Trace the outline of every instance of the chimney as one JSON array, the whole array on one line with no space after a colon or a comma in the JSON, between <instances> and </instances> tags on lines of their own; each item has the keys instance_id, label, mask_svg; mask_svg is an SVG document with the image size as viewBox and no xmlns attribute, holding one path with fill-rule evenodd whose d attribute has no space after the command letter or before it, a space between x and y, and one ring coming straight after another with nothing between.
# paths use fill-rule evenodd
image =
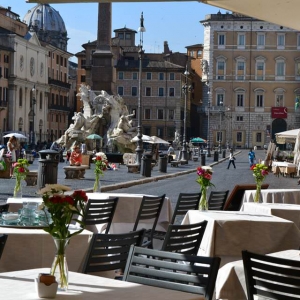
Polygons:
<instances>
[{"instance_id":1,"label":"chimney","mask_svg":"<svg viewBox=\"0 0 300 300\"><path fill-rule=\"evenodd\" d=\"M164 41L164 54L169 54L170 52L169 48L168 43L167 41Z\"/></svg>"}]
</instances>

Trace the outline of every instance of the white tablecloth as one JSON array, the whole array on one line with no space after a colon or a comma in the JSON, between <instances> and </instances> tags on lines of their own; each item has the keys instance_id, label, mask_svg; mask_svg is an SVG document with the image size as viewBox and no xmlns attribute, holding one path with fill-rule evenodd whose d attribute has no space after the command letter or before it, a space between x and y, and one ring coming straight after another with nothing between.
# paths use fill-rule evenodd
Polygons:
<instances>
[{"instance_id":1,"label":"white tablecloth","mask_svg":"<svg viewBox=\"0 0 300 300\"><path fill-rule=\"evenodd\" d=\"M67 292L58 291L55 299L97 300L102 299L111 299L115 300L119 299L126 300L154 300L152 299L161 300L171 299L174 300L205 300L202 296L183 292L137 284L128 282L83 274L71 272L69 274L69 288ZM0 273L1 299L10 300L22 299L23 300L35 300L40 299L37 295L35 288L34 278L37 278L38 274L47 272L47 269L34 269L24 271L4 273Z\"/></svg>"},{"instance_id":2,"label":"white tablecloth","mask_svg":"<svg viewBox=\"0 0 300 300\"><path fill-rule=\"evenodd\" d=\"M138 194L116 193L87 193L87 196L92 199L106 199L110 197L119 197L119 199L114 217L113 222L111 226L110 233L124 233L132 231L140 206L144 194ZM166 197L161 211L157 226L157 229L166 231L171 220L173 212L170 199ZM143 228L147 229L152 228L153 221L144 221L139 225L138 229ZM94 232L99 232L103 230L103 226L88 226L87 229Z\"/></svg>"},{"instance_id":3,"label":"white tablecloth","mask_svg":"<svg viewBox=\"0 0 300 300\"><path fill-rule=\"evenodd\" d=\"M245 211L246 212L264 214L269 215L273 215L294 222L294 223L300 230L300 205L291 204L275 203L254 203L250 202L252 203L244 203L241 209L241 211Z\"/></svg>"},{"instance_id":4,"label":"white tablecloth","mask_svg":"<svg viewBox=\"0 0 300 300\"><path fill-rule=\"evenodd\" d=\"M261 191L262 199L264 203L279 203L296 204L300 204L300 189L262 189ZM254 200L255 190L246 190L244 194L243 202L254 202Z\"/></svg>"},{"instance_id":5,"label":"white tablecloth","mask_svg":"<svg viewBox=\"0 0 300 300\"><path fill-rule=\"evenodd\" d=\"M4 251L0 260L0 272L4 272L29 269L34 268L48 267L50 269L55 256L55 245L52 236L41 229L21 229L4 227L0 227L0 234L8 234L8 236L4 250ZM66 254L69 270L78 272L82 270L82 266L89 244L90 238L93 234L89 231L85 230L82 233L71 238L70 243L67 247Z\"/></svg>"},{"instance_id":6,"label":"white tablecloth","mask_svg":"<svg viewBox=\"0 0 300 300\"><path fill-rule=\"evenodd\" d=\"M202 256L216 256L221 257L221 266L231 261L241 259L241 250L247 250L263 254L275 252L290 249L299 249L300 232L293 222L279 218L274 216L255 214L243 212L211 211L204 212L190 210L186 215L182 223L187 224L197 223L206 219L208 222L198 254Z\"/></svg>"},{"instance_id":7,"label":"white tablecloth","mask_svg":"<svg viewBox=\"0 0 300 300\"><path fill-rule=\"evenodd\" d=\"M7 204L9 204L9 211L12 212L16 212L23 207L23 202L29 202L42 203L43 199L38 197L36 198L8 198L7 200Z\"/></svg>"},{"instance_id":8,"label":"white tablecloth","mask_svg":"<svg viewBox=\"0 0 300 300\"><path fill-rule=\"evenodd\" d=\"M239 300L247 300L247 296L245 278L244 274L243 261L239 259L239 261L230 262L219 269L218 275L216 283L216 299ZM270 255L287 259L300 260L300 250L287 250L283 251L269 254Z\"/></svg>"}]
</instances>

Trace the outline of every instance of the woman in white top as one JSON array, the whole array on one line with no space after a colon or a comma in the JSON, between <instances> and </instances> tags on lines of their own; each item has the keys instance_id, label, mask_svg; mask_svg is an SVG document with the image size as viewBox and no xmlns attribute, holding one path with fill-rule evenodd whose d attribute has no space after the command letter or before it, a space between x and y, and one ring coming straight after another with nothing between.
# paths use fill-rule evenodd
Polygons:
<instances>
[{"instance_id":1,"label":"woman in white top","mask_svg":"<svg viewBox=\"0 0 300 300\"><path fill-rule=\"evenodd\" d=\"M230 165L233 164L233 167L236 168L235 163L235 158L233 154L233 149L230 149L230 153L228 166L227 169L229 169Z\"/></svg>"},{"instance_id":2,"label":"woman in white top","mask_svg":"<svg viewBox=\"0 0 300 300\"><path fill-rule=\"evenodd\" d=\"M9 139L9 141L7 143L7 148L9 152L11 155L11 161L10 176L13 176L13 166L12 166L15 161L16 163L16 154L17 140L15 136L11 136Z\"/></svg>"}]
</instances>

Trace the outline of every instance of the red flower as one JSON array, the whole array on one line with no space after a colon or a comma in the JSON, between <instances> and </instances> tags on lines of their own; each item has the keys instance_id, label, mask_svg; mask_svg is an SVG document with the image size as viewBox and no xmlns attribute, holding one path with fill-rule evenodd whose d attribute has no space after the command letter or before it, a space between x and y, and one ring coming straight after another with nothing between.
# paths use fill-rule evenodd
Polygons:
<instances>
[{"instance_id":1,"label":"red flower","mask_svg":"<svg viewBox=\"0 0 300 300\"><path fill-rule=\"evenodd\" d=\"M100 160L101 162L102 158L101 156L100 156L96 156L96 160Z\"/></svg>"},{"instance_id":2,"label":"red flower","mask_svg":"<svg viewBox=\"0 0 300 300\"><path fill-rule=\"evenodd\" d=\"M70 196L66 195L68 196L65 197L61 199L64 199L64 202L68 202L70 205L74 205L75 203L74 199Z\"/></svg>"},{"instance_id":3,"label":"red flower","mask_svg":"<svg viewBox=\"0 0 300 300\"><path fill-rule=\"evenodd\" d=\"M88 200L88 198L85 192L81 190L78 190L74 191L74 192L72 196L76 199L79 198L77 199L81 199L85 202L89 201Z\"/></svg>"},{"instance_id":4,"label":"red flower","mask_svg":"<svg viewBox=\"0 0 300 300\"><path fill-rule=\"evenodd\" d=\"M24 173L25 171L24 167L19 167L18 171L21 173Z\"/></svg>"}]
</instances>

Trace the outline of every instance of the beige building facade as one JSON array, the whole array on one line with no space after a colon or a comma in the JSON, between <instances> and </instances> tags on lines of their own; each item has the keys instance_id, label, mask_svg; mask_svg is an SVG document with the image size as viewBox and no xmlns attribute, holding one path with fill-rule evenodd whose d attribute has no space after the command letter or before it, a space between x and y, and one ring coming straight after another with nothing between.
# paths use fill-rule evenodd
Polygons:
<instances>
[{"instance_id":1,"label":"beige building facade","mask_svg":"<svg viewBox=\"0 0 300 300\"><path fill-rule=\"evenodd\" d=\"M219 13L214 15L207 15L204 21L200 21L204 27L204 42L202 66L203 96L203 101L208 122L207 135L211 145L242 147L262 147L275 137L275 133L282 131L300 127L300 111L297 103L300 99L300 33L286 27L262 21L241 15L228 13L224 14Z\"/></svg>"}]
</instances>

